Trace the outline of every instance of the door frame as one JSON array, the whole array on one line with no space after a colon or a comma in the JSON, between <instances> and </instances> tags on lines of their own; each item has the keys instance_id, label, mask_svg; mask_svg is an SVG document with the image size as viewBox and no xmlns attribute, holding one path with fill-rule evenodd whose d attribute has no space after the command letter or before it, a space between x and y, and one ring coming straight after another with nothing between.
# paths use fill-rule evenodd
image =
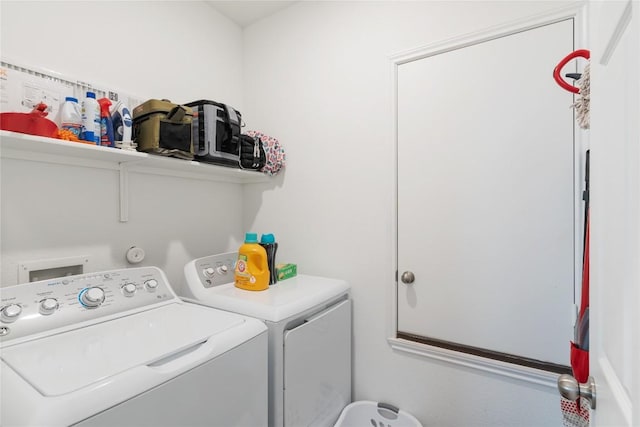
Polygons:
<instances>
[{"instance_id":1,"label":"door frame","mask_svg":"<svg viewBox=\"0 0 640 427\"><path fill-rule=\"evenodd\" d=\"M556 389L558 374L477 356L397 338L398 314L397 310L398 298L398 123L398 67L403 64L500 38L569 19L574 19L574 50L587 46L587 1L579 1L566 6L507 23L397 53L390 56L392 83L392 130L393 140L391 158L393 162L392 215L392 258L395 271L391 273L395 280L389 288L389 298L391 302L390 315L388 322L387 341L393 350L483 371L534 384ZM572 313L574 322L577 314L577 303L580 299L580 287L582 271L582 255L584 206L580 202L584 178L584 153L588 147L588 135L574 123L574 236L574 307L567 307ZM552 78L553 70L549 69L549 84L555 84ZM567 355L569 352L569 343L567 343Z\"/></svg>"}]
</instances>

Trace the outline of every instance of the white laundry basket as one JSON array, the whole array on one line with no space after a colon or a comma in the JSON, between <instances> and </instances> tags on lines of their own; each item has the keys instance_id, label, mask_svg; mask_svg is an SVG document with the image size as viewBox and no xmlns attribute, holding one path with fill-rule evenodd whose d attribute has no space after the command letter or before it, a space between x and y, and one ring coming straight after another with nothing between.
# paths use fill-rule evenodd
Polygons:
<instances>
[{"instance_id":1,"label":"white laundry basket","mask_svg":"<svg viewBox=\"0 0 640 427\"><path fill-rule=\"evenodd\" d=\"M358 401L350 404L344 408L334 427L369 427L370 425L376 427L422 427L422 424L412 415L394 406L389 404L370 401Z\"/></svg>"}]
</instances>

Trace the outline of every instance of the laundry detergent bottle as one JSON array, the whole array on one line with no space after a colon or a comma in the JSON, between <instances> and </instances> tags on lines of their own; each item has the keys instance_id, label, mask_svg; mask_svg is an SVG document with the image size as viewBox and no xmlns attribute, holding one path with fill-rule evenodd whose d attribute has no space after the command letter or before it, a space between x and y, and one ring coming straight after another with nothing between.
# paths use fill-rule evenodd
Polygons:
<instances>
[{"instance_id":1,"label":"laundry detergent bottle","mask_svg":"<svg viewBox=\"0 0 640 427\"><path fill-rule=\"evenodd\" d=\"M268 259L266 251L259 243L256 233L246 233L244 244L239 248L235 271L235 286L242 289L254 291L266 290L269 286L270 278L270 274L268 266Z\"/></svg>"},{"instance_id":2,"label":"laundry detergent bottle","mask_svg":"<svg viewBox=\"0 0 640 427\"><path fill-rule=\"evenodd\" d=\"M130 112L127 106L122 103L122 101L118 101L111 111L111 116L113 125L115 142L131 143L132 131L132 120Z\"/></svg>"},{"instance_id":3,"label":"laundry detergent bottle","mask_svg":"<svg viewBox=\"0 0 640 427\"><path fill-rule=\"evenodd\" d=\"M102 98L97 101L100 107L100 145L102 146L115 147L113 125L109 109L112 103L108 98Z\"/></svg>"},{"instance_id":4,"label":"laundry detergent bottle","mask_svg":"<svg viewBox=\"0 0 640 427\"><path fill-rule=\"evenodd\" d=\"M82 126L81 135L81 139L95 143L100 146L100 108L98 102L97 102L95 93L88 91L85 98L82 103L81 114Z\"/></svg>"},{"instance_id":5,"label":"laundry detergent bottle","mask_svg":"<svg viewBox=\"0 0 640 427\"><path fill-rule=\"evenodd\" d=\"M265 250L267 254L268 265L270 272L270 285L273 285L277 283L276 262L276 254L278 245L273 234L263 234L261 237L260 244Z\"/></svg>"},{"instance_id":6,"label":"laundry detergent bottle","mask_svg":"<svg viewBox=\"0 0 640 427\"><path fill-rule=\"evenodd\" d=\"M70 131L79 139L81 138L82 124L82 111L77 99L73 97L66 97L65 101L62 106L60 114L61 126L62 129Z\"/></svg>"}]
</instances>

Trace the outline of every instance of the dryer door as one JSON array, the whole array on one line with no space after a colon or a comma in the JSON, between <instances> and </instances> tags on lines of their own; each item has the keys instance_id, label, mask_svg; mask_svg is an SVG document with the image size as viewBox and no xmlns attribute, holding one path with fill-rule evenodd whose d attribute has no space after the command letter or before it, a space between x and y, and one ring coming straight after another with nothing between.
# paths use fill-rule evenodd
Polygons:
<instances>
[{"instance_id":1,"label":"dryer door","mask_svg":"<svg viewBox=\"0 0 640 427\"><path fill-rule=\"evenodd\" d=\"M306 319L303 324L284 333L284 426L318 426L333 425L343 409L351 400L351 301L346 300Z\"/></svg>"}]
</instances>

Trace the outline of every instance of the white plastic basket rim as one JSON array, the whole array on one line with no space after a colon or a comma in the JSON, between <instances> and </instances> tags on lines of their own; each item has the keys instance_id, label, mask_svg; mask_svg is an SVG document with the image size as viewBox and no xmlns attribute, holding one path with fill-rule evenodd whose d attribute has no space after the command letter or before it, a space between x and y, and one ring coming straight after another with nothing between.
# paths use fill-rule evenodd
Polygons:
<instances>
[{"instance_id":1,"label":"white plastic basket rim","mask_svg":"<svg viewBox=\"0 0 640 427\"><path fill-rule=\"evenodd\" d=\"M377 427L422 427L422 424L412 415L392 405L371 401L356 401L345 407L337 421L334 427L368 427L369 425Z\"/></svg>"}]
</instances>

